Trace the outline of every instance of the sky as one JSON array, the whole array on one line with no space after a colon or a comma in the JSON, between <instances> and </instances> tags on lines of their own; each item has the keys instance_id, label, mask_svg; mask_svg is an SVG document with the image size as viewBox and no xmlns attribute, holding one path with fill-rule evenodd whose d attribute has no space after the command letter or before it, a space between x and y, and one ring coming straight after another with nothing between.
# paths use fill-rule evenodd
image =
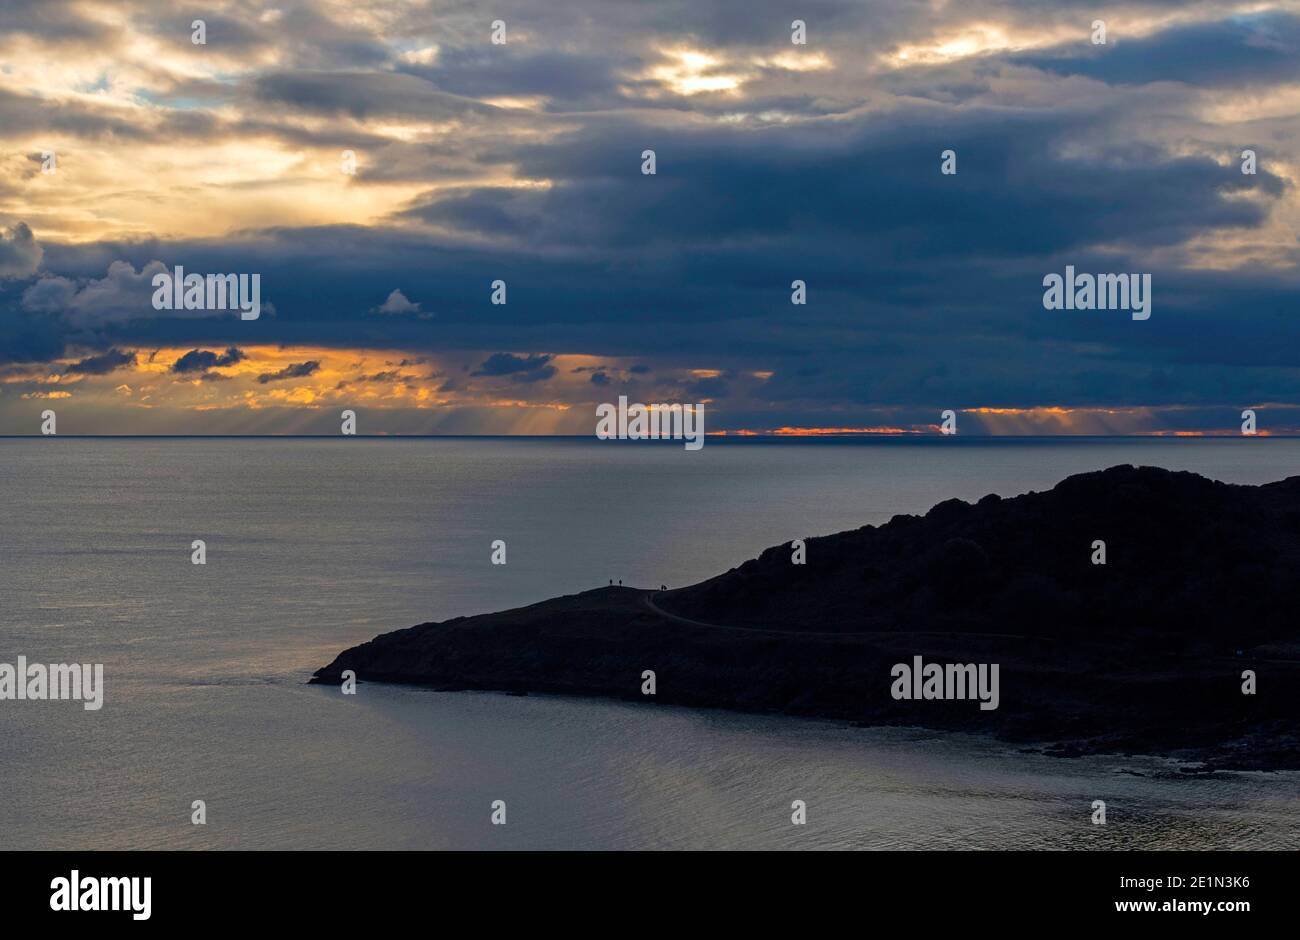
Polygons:
<instances>
[{"instance_id":1,"label":"sky","mask_svg":"<svg viewBox=\"0 0 1300 940\"><path fill-rule=\"evenodd\" d=\"M707 432L936 434L943 410L955 412L959 434L1239 434L1243 409L1255 409L1260 433L1300 433L1300 196L1300 3L842 0L574 0L466 2L178 2L7 0L0 8L0 434L40 434L42 411L55 410L60 434L337 434L343 409L356 411L359 434L592 434L601 402L703 403ZM1044 277L1075 271L1151 275L1150 319L1121 310L1045 310ZM153 278L180 266L190 273L259 275L261 315L245 321L237 309L155 309ZM806 284L806 304L792 304L793 281ZM942 173L943 152L954 152L956 173Z\"/></svg>"}]
</instances>

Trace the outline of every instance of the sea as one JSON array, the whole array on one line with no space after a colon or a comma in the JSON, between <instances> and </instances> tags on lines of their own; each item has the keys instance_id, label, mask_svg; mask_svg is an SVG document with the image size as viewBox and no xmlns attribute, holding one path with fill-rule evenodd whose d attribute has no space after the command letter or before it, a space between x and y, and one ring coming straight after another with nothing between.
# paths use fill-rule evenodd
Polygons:
<instances>
[{"instance_id":1,"label":"sea","mask_svg":"<svg viewBox=\"0 0 1300 940\"><path fill-rule=\"evenodd\" d=\"M677 444L554 438L0 438L0 662L103 663L104 707L90 712L74 701L0 701L0 849L1241 849L1300 848L1300 773L1197 772L1162 757L1053 758L986 737L580 698L460 693L362 683L354 696L306 680L345 647L415 623L510 608L607 584L678 587L723 572L775 544L886 521L948 499L1046 490L1068 475L1127 463L1190 470L1222 481L1258 484L1300 473L1300 439L959 438L822 440L714 439L694 453ZM495 541L505 542L506 565L491 564ZM806 806L806 825L791 824L794 801ZM1093 823L1093 801L1106 802L1106 824ZM195 539L205 542L206 564L192 564ZM505 825L491 822L496 801L505 803Z\"/></svg>"}]
</instances>

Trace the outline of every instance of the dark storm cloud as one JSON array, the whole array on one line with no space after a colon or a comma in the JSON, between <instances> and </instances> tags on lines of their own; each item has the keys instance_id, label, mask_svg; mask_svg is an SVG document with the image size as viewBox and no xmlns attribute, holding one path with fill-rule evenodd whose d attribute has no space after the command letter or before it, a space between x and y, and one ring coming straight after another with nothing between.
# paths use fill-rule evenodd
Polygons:
<instances>
[{"instance_id":1,"label":"dark storm cloud","mask_svg":"<svg viewBox=\"0 0 1300 940\"><path fill-rule=\"evenodd\" d=\"M393 384L408 378L397 370L389 370L368 375L358 376L352 379L339 381L335 387L340 390L352 385L363 384ZM433 375L429 375L430 380L437 377Z\"/></svg>"},{"instance_id":2,"label":"dark storm cloud","mask_svg":"<svg viewBox=\"0 0 1300 940\"><path fill-rule=\"evenodd\" d=\"M509 376L516 381L527 382L535 382L547 380L556 373L556 368L549 364L553 356L541 354L534 354L523 357L508 353L495 353L490 356L471 374L475 376Z\"/></svg>"},{"instance_id":3,"label":"dark storm cloud","mask_svg":"<svg viewBox=\"0 0 1300 940\"><path fill-rule=\"evenodd\" d=\"M1186 364L1214 363L1226 354L1255 363L1281 359L1300 339L1293 321L1272 314L1290 304L1294 287L1279 273L1155 271L1156 313L1140 330L1124 316L1043 311L1041 276L1071 261L1085 271L1126 270L1127 259L1081 247L1064 256L1051 253L1077 239L1053 234L1050 220L1002 220L968 228L959 214L911 224L934 241L965 239L969 248L943 254L892 250L887 238L843 231L845 223L829 216L819 238L811 215L795 237L738 239L722 244L706 244L679 218L654 252L605 254L594 244L574 257L535 257L538 242L477 249L432 241L420 234L331 228L285 232L246 250L237 245L170 248L167 255L181 262L217 250L220 270L259 265L280 313L274 321L232 324L162 320L122 325L104 335L119 342L173 343L244 339L348 346L364 341L417 351L488 348L508 334L515 349L558 348L597 355L644 356L648 334L667 359L705 367L743 363L777 372L765 393L776 401L972 401L993 404L1201 399L1224 394L1236 365L1222 364L1200 376ZM434 298L446 313L436 339L418 324L359 323L381 284L408 284L413 295ZM476 370L486 376L549 377L549 356L497 353ZM1107 222L1104 190L1098 207L1066 199L1080 210L1077 225L1141 238L1143 226ZM1280 396L1295 386L1281 363L1272 373L1256 372L1253 377ZM788 284L795 275L809 281L810 304L792 309ZM489 282L503 274L510 282L510 304L489 303ZM1006 227L1031 222L1045 229L1043 248ZM1184 193L1188 212L1215 210L1190 192ZM1170 219L1180 211L1170 197L1162 197ZM616 232L616 219L596 219Z\"/></svg>"},{"instance_id":4,"label":"dark storm cloud","mask_svg":"<svg viewBox=\"0 0 1300 940\"><path fill-rule=\"evenodd\" d=\"M1276 14L1170 27L1132 39L1114 21L1106 48L1087 43L1091 4L1053 3L1053 19L1078 23L1079 43L1030 54L993 53L958 62L867 74L872 57L906 38L921 42L997 6L815 2L793 14L775 3L608 5L594 23L588 1L502 6L518 44L490 47L486 24L464 12L412 11L401 48L438 44L427 65L410 65L351 28L292 15L238 41L285 49L274 71L229 84L179 80L168 95L256 105L253 114L224 125L208 113L173 114L146 130L110 112L0 92L0 113L25 129L59 126L104 138L203 134L216 127L308 145L366 148L355 183L420 180L429 191L381 224L272 229L204 240L46 244L41 280L0 287L0 361L58 357L74 335L77 349L142 344L191 348L172 370L219 379L220 355L203 346L273 343L475 354L477 377L535 384L555 375L551 352L599 356L587 390L628 376L670 377L688 369L723 371L722 376L672 386L731 406L755 387L779 415L815 414L834 424L837 407L899 405L899 421L933 415L921 407L1212 403L1297 397L1296 245L1282 246L1272 264L1221 263L1202 270L1186 247L1198 239L1264 232L1290 186L1266 158L1255 177L1239 173L1240 142L1220 145L1199 118L1196 87L1135 88L1164 80L1224 88L1295 78L1296 16ZM277 315L254 322L168 318L66 325L41 298L103 274L115 260L142 272L158 258L193 270L260 271ZM807 19L812 48L830 50L844 73L789 76L763 65L755 94L638 97L642 72L670 42L737 52L789 50L789 20ZM1152 320L1138 325L1121 313L1044 311L1041 278L1072 263L1081 271L1151 271L1156 295ZM456 122L456 130L431 140L394 141L332 117ZM438 313L437 330L414 318L367 315L395 287ZM557 116L489 106L476 97L547 95ZM509 305L490 304L490 283L509 282ZM959 174L939 175L940 153L957 151ZM808 305L790 304L792 279L808 282ZM640 152L656 149L658 175L642 176ZM1281 145L1288 131L1249 126L1250 132ZM1107 88L1062 77L1088 75L1123 88ZM546 181L546 187L504 186L509 178ZM35 285L31 311L14 300ZM764 384L748 380L749 370L775 373ZM351 382L389 382L383 372Z\"/></svg>"},{"instance_id":5,"label":"dark storm cloud","mask_svg":"<svg viewBox=\"0 0 1300 940\"><path fill-rule=\"evenodd\" d=\"M373 68L384 66L392 55L381 37L361 26L353 26L315 10L307 3L296 3L254 10L235 7L224 11L200 4L175 7L158 3L158 9L140 11L139 27L161 42L202 55L209 52L232 58L249 59L274 52L278 63L304 69ZM206 27L206 44L195 46L192 42L192 22L202 20Z\"/></svg>"},{"instance_id":6,"label":"dark storm cloud","mask_svg":"<svg viewBox=\"0 0 1300 940\"><path fill-rule=\"evenodd\" d=\"M36 240L29 226L21 221L5 229L0 227L0 278L9 277L13 278L30 276L38 269L43 256L43 250Z\"/></svg>"},{"instance_id":7,"label":"dark storm cloud","mask_svg":"<svg viewBox=\"0 0 1300 940\"><path fill-rule=\"evenodd\" d=\"M91 43L104 44L117 38L119 31L107 22L80 15L82 5L74 0L6 0L0 7L0 36L21 35L40 38L48 42L59 44Z\"/></svg>"},{"instance_id":8,"label":"dark storm cloud","mask_svg":"<svg viewBox=\"0 0 1300 940\"><path fill-rule=\"evenodd\" d=\"M188 352L175 361L171 367L173 373L185 373L206 371L213 368L233 365L245 359L246 355L239 349L232 346L223 353L218 353L208 350L195 349Z\"/></svg>"},{"instance_id":9,"label":"dark storm cloud","mask_svg":"<svg viewBox=\"0 0 1300 940\"><path fill-rule=\"evenodd\" d=\"M719 376L699 379L686 384L685 394L688 398L697 399L701 398L716 399L726 398L730 392L729 386L725 379Z\"/></svg>"},{"instance_id":10,"label":"dark storm cloud","mask_svg":"<svg viewBox=\"0 0 1300 940\"><path fill-rule=\"evenodd\" d=\"M1089 46L1076 45L1042 54L1011 56L1012 61L1064 75L1083 75L1113 84L1141 84L1163 81L1175 81L1210 87L1233 87L1266 82L1291 82L1300 77L1300 16L1284 12L1269 12L1171 28L1140 39L1118 36L1112 44Z\"/></svg>"},{"instance_id":11,"label":"dark storm cloud","mask_svg":"<svg viewBox=\"0 0 1300 940\"><path fill-rule=\"evenodd\" d=\"M522 148L517 162L527 176L555 181L546 191L489 187L442 197L407 211L410 216L499 239L533 240L548 245L642 249L669 242L796 237L805 245L851 237L878 253L894 251L917 257L945 254L1030 255L1114 240L1143 245L1172 244L1215 227L1259 225L1268 207L1230 197L1251 188L1277 196L1284 182L1266 169L1254 178L1206 158L1169 156L1148 145L1121 144L1100 156L1061 157L1063 142L1107 133L1103 116L980 112L917 119L899 116L824 127L779 127L735 133L717 129L651 132L619 121L590 127L544 147ZM657 147L658 175L646 178L638 169L642 141ZM951 148L959 155L958 175L938 177L939 152Z\"/></svg>"},{"instance_id":12,"label":"dark storm cloud","mask_svg":"<svg viewBox=\"0 0 1300 940\"><path fill-rule=\"evenodd\" d=\"M383 116L403 116L434 120L474 113L489 113L494 110L491 106L441 91L435 85L415 75L380 72L280 72L260 76L252 83L252 93L258 101L272 105L287 105L305 112L325 114L345 114L358 120Z\"/></svg>"},{"instance_id":13,"label":"dark storm cloud","mask_svg":"<svg viewBox=\"0 0 1300 940\"><path fill-rule=\"evenodd\" d=\"M39 132L50 132L82 139L121 143L167 140L188 137L212 139L222 122L211 113L192 111L169 111L158 116L156 123L146 125L117 109L104 108L80 101L54 101L35 95L20 94L0 88L0 130L9 135Z\"/></svg>"},{"instance_id":14,"label":"dark storm cloud","mask_svg":"<svg viewBox=\"0 0 1300 940\"><path fill-rule=\"evenodd\" d=\"M34 96L22 95L0 88L0 119L7 133L48 129L61 131L80 136L92 137L106 134L129 139L142 139L146 134L125 117L117 117L77 103L49 102Z\"/></svg>"},{"instance_id":15,"label":"dark storm cloud","mask_svg":"<svg viewBox=\"0 0 1300 940\"><path fill-rule=\"evenodd\" d=\"M261 385L276 381L309 376L318 371L320 367L319 361L312 360L304 362L291 364L273 373L263 373L258 375L257 380Z\"/></svg>"},{"instance_id":16,"label":"dark storm cloud","mask_svg":"<svg viewBox=\"0 0 1300 940\"><path fill-rule=\"evenodd\" d=\"M930 5L901 0L873 0L872 4L843 0L803 0L794 7L783 0L713 0L707 4L689 0L658 0L654 3L593 4L588 0L556 0L541 6L531 0L507 0L494 7L493 16L558 42L598 38L609 44L643 37L648 40L686 39L715 48L767 46L790 42L790 22L797 18L807 21L811 43L841 43L859 48L891 41L919 22L934 22L937 11Z\"/></svg>"},{"instance_id":17,"label":"dark storm cloud","mask_svg":"<svg viewBox=\"0 0 1300 940\"><path fill-rule=\"evenodd\" d=\"M136 354L123 351L116 348L111 348L105 353L85 358L68 366L66 371L73 374L106 375L118 369L127 367L134 366L137 360Z\"/></svg>"},{"instance_id":18,"label":"dark storm cloud","mask_svg":"<svg viewBox=\"0 0 1300 940\"><path fill-rule=\"evenodd\" d=\"M20 362L46 362L63 356L67 341L59 324L47 318L33 316L16 311L0 309L0 364Z\"/></svg>"}]
</instances>

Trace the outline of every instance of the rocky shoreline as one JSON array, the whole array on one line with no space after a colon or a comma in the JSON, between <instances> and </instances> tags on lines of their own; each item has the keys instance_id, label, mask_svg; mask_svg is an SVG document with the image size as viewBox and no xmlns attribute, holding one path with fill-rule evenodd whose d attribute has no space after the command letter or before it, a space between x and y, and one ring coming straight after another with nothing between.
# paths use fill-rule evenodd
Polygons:
<instances>
[{"instance_id":1,"label":"rocky shoreline","mask_svg":"<svg viewBox=\"0 0 1300 940\"><path fill-rule=\"evenodd\" d=\"M1050 491L969 504L949 499L923 516L897 516L890 523L806 540L803 565L787 543L715 578L671 592L609 586L512 610L409 627L345 650L311 680L336 685L350 669L360 681L417 684L437 689L552 693L835 719L866 725L908 725L985 733L1061 756L1100 753L1159 755L1200 765L1198 769L1300 769L1300 477L1260 487L1230 485L1154 468L1119 467L1068 478ZM942 664L999 664L1000 688L995 710L970 699L898 699L892 669L917 661ZM1243 672L1254 672L1255 694L1243 694ZM646 671L654 673L654 696L644 694ZM1105 564L1097 562L1096 542L1105 542Z\"/></svg>"}]
</instances>

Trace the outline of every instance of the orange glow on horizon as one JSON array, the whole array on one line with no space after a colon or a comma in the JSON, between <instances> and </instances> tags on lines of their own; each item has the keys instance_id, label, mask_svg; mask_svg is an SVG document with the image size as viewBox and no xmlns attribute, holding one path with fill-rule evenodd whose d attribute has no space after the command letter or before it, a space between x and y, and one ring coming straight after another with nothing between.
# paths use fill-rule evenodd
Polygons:
<instances>
[{"instance_id":1,"label":"orange glow on horizon","mask_svg":"<svg viewBox=\"0 0 1300 940\"><path fill-rule=\"evenodd\" d=\"M938 427L931 425L927 426L907 428L883 426L873 427L810 427L806 428L789 426L763 430L742 429L715 431L707 432L707 436L822 436L847 435L892 435L921 434Z\"/></svg>"}]
</instances>

